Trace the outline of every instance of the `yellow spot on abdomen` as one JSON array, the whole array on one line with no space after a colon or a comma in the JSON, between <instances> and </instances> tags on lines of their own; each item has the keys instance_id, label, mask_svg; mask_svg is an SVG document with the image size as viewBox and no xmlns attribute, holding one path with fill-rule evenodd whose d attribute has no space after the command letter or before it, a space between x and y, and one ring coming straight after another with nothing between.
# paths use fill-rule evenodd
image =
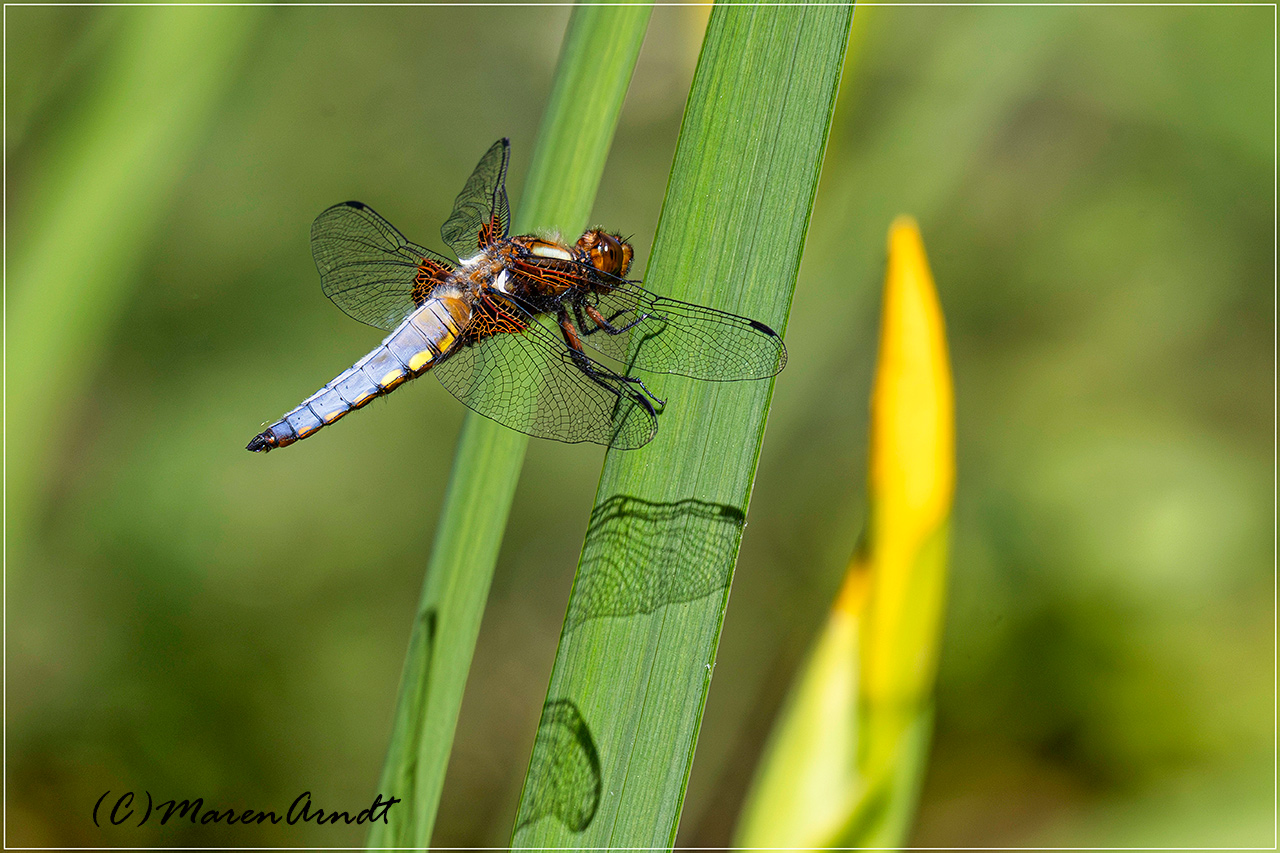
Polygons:
<instances>
[{"instance_id":1,"label":"yellow spot on abdomen","mask_svg":"<svg viewBox=\"0 0 1280 853\"><path fill-rule=\"evenodd\" d=\"M412 356L409 362L410 369L416 372L422 369L434 359L434 354L429 350L423 350Z\"/></svg>"},{"instance_id":2,"label":"yellow spot on abdomen","mask_svg":"<svg viewBox=\"0 0 1280 853\"><path fill-rule=\"evenodd\" d=\"M393 369L381 378L379 385L386 389L399 383L402 379L404 374L400 369Z\"/></svg>"}]
</instances>

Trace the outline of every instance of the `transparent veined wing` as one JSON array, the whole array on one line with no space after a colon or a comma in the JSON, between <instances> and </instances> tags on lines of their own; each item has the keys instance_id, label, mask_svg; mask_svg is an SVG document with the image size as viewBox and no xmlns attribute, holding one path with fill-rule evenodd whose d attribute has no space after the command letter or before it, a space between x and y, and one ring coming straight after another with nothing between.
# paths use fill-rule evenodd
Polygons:
<instances>
[{"instance_id":1,"label":"transparent veined wing","mask_svg":"<svg viewBox=\"0 0 1280 853\"><path fill-rule=\"evenodd\" d=\"M409 241L390 223L361 202L349 201L332 206L321 213L313 224L311 234L312 251L325 295L350 316L364 323L386 330L395 328L453 268L452 263L439 254Z\"/></svg>"},{"instance_id":2,"label":"transparent veined wing","mask_svg":"<svg viewBox=\"0 0 1280 853\"><path fill-rule=\"evenodd\" d=\"M480 249L506 236L508 232L510 216L505 184L505 179L509 157L509 139L503 138L489 148L457 197L451 214L442 227L441 232L444 242L453 249L460 259L472 257Z\"/></svg>"},{"instance_id":3,"label":"transparent veined wing","mask_svg":"<svg viewBox=\"0 0 1280 853\"><path fill-rule=\"evenodd\" d=\"M432 370L447 390L472 409L508 427L533 436L571 443L590 442L625 449L638 448L652 439L658 426L653 406L623 378L607 368L569 349L560 335L520 309L513 309L518 324L528 324L524 332L496 334L454 351Z\"/></svg>"},{"instance_id":4,"label":"transparent veined wing","mask_svg":"<svg viewBox=\"0 0 1280 853\"><path fill-rule=\"evenodd\" d=\"M576 302L573 311L584 344L609 357L648 372L673 374L714 381L730 381L769 378L783 369L788 354L780 335L765 323L723 311L652 294L632 281L610 281L612 289L605 293L591 293ZM591 317L594 312L604 319L614 333Z\"/></svg>"}]
</instances>

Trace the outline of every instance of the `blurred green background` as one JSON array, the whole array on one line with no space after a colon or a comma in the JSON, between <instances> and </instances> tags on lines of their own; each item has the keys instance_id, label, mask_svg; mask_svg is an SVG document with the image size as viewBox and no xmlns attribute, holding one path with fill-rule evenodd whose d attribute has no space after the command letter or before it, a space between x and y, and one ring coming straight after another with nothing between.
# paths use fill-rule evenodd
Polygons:
<instances>
[{"instance_id":1,"label":"blurred green background","mask_svg":"<svg viewBox=\"0 0 1280 853\"><path fill-rule=\"evenodd\" d=\"M1273 236L1273 8L998 8L860 8L787 337L792 359L780 379L681 828L681 845L724 845L772 715L835 590L863 519L867 404L886 228L898 212L919 217L947 316L957 385L959 472L948 623L941 664L936 742L913 842L919 845L1269 845L1273 843ZM362 199L416 240L439 249L438 228L475 160L497 136L512 137L515 203L569 11L564 8L8 8L6 18L8 346L51 341L74 357L60 370L8 349L7 777L9 845L359 845L357 827L94 827L89 811L105 789L205 799L216 807L283 809L304 789L325 809L367 806L381 767L403 653L463 408L429 377L292 450L260 458L242 450L250 436L374 346L381 333L351 321L321 296L307 241L311 219L332 202ZM434 841L442 846L506 844L603 451L532 442L475 659ZM644 270L707 10L656 9L593 219L631 234ZM196 14L227 16L217 54L158 77L188 112L155 114L154 101L108 82ZM134 162L95 142L94 110L117 111L119 139L152 120L160 130ZM59 198L81 203L103 233L48 233ZM78 151L91 176L120 173L140 191L106 193L59 166ZM22 280L40 262L56 272L45 285ZM59 240L76 249L31 259ZM64 324L68 304L93 307Z\"/></svg>"}]
</instances>

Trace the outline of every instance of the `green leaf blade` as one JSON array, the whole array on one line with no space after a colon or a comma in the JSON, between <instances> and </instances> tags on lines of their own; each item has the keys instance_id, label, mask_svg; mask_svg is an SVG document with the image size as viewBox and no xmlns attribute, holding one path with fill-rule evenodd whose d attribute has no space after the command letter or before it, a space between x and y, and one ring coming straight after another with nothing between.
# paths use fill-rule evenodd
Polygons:
<instances>
[{"instance_id":1,"label":"green leaf blade","mask_svg":"<svg viewBox=\"0 0 1280 853\"><path fill-rule=\"evenodd\" d=\"M650 386L666 401L657 438L641 450L608 453L579 567L513 835L513 846L671 846L674 842L762 440L772 381L706 383L665 375ZM780 330L785 327L840 73L853 7L777 7L717 6L713 11L682 126L675 160L646 281L655 292L749 316ZM600 793L592 810L580 805L593 788ZM599 762L597 780L587 774L592 751ZM565 708L573 708L575 725L565 727Z\"/></svg>"}]
</instances>

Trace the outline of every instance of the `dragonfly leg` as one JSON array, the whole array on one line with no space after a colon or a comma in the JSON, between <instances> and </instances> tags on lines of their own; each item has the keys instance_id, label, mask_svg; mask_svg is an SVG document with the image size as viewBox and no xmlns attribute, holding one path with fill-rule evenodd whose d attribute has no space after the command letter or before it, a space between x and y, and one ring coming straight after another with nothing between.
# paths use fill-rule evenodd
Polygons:
<instances>
[{"instance_id":1,"label":"dragonfly leg","mask_svg":"<svg viewBox=\"0 0 1280 853\"><path fill-rule=\"evenodd\" d=\"M573 308L574 315L577 321L578 327L582 329L581 335L588 336L600 330L600 327L592 329L588 327L582 309L582 305L574 303Z\"/></svg>"},{"instance_id":2,"label":"dragonfly leg","mask_svg":"<svg viewBox=\"0 0 1280 853\"><path fill-rule=\"evenodd\" d=\"M610 379L639 387L647 397L661 406L665 406L665 401L653 395L640 379L604 370L600 365L592 361L583 350L579 334L569 317L567 310L562 305L559 312L558 321L564 338L576 365L592 380L617 393L604 379ZM652 410L652 406L644 398L640 399Z\"/></svg>"},{"instance_id":3,"label":"dragonfly leg","mask_svg":"<svg viewBox=\"0 0 1280 853\"><path fill-rule=\"evenodd\" d=\"M593 305L575 305L575 313L585 309L586 314L595 324L595 328L586 331L586 324L579 312L578 316L579 324L583 326L585 335L589 335L602 330L611 335L623 334L649 318L650 314L643 314L624 326L614 326L612 322L627 312L627 308L619 311L609 318L605 318Z\"/></svg>"},{"instance_id":4,"label":"dragonfly leg","mask_svg":"<svg viewBox=\"0 0 1280 853\"><path fill-rule=\"evenodd\" d=\"M641 379L634 377L620 375L618 378L626 382L634 384L641 388L646 395L660 406L665 406L665 400L656 397L645 385Z\"/></svg>"}]
</instances>

